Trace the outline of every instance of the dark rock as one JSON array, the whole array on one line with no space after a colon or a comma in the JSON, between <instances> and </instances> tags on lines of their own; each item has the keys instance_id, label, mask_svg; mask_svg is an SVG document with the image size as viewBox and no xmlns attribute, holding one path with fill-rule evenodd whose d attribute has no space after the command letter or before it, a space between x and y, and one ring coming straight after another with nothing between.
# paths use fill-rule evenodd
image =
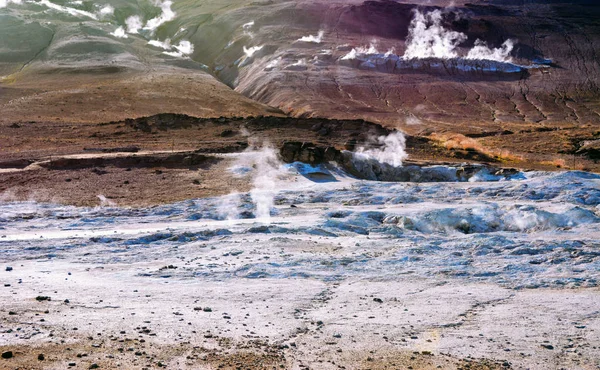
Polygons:
<instances>
[{"instance_id":1,"label":"dark rock","mask_svg":"<svg viewBox=\"0 0 600 370\"><path fill-rule=\"evenodd\" d=\"M88 369L98 369L99 367L99 365L95 363L94 363L90 365Z\"/></svg>"},{"instance_id":2,"label":"dark rock","mask_svg":"<svg viewBox=\"0 0 600 370\"><path fill-rule=\"evenodd\" d=\"M45 355L43 354L39 354L37 358L39 361L44 361L45 359Z\"/></svg>"},{"instance_id":3,"label":"dark rock","mask_svg":"<svg viewBox=\"0 0 600 370\"><path fill-rule=\"evenodd\" d=\"M231 137L236 135L237 133L235 131L228 129L226 130L225 130L220 133L220 137Z\"/></svg>"},{"instance_id":4,"label":"dark rock","mask_svg":"<svg viewBox=\"0 0 600 370\"><path fill-rule=\"evenodd\" d=\"M13 357L13 352L11 351L6 351L1 354L1 357L4 359L9 359Z\"/></svg>"},{"instance_id":5,"label":"dark rock","mask_svg":"<svg viewBox=\"0 0 600 370\"><path fill-rule=\"evenodd\" d=\"M90 171L100 176L109 173L106 171L101 169L95 168Z\"/></svg>"},{"instance_id":6,"label":"dark rock","mask_svg":"<svg viewBox=\"0 0 600 370\"><path fill-rule=\"evenodd\" d=\"M553 345L547 344L542 344L541 347L546 348L544 349L552 350L554 349Z\"/></svg>"},{"instance_id":7,"label":"dark rock","mask_svg":"<svg viewBox=\"0 0 600 370\"><path fill-rule=\"evenodd\" d=\"M320 147L312 143L292 142L285 142L280 149L280 155L283 161L287 163L297 162L296 161L314 165L336 160L340 155L340 151L333 147Z\"/></svg>"},{"instance_id":8,"label":"dark rock","mask_svg":"<svg viewBox=\"0 0 600 370\"><path fill-rule=\"evenodd\" d=\"M51 299L50 297L46 296L37 296L35 299L40 302L45 301L50 301Z\"/></svg>"},{"instance_id":9,"label":"dark rock","mask_svg":"<svg viewBox=\"0 0 600 370\"><path fill-rule=\"evenodd\" d=\"M6 271L13 271L13 268L9 266L7 268L6 266Z\"/></svg>"},{"instance_id":10,"label":"dark rock","mask_svg":"<svg viewBox=\"0 0 600 370\"><path fill-rule=\"evenodd\" d=\"M25 168L34 162L33 160L25 159L14 159L16 160L1 161L0 164L0 168L5 169L10 169L14 168L19 169L23 169Z\"/></svg>"},{"instance_id":11,"label":"dark rock","mask_svg":"<svg viewBox=\"0 0 600 370\"><path fill-rule=\"evenodd\" d=\"M373 301L379 303L383 303L383 300L379 298L374 298Z\"/></svg>"}]
</instances>

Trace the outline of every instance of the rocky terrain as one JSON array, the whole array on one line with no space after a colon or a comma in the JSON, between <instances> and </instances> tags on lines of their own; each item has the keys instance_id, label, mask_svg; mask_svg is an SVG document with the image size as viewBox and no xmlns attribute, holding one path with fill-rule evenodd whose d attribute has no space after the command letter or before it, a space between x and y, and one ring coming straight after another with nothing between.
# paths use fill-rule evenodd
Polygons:
<instances>
[{"instance_id":1,"label":"rocky terrain","mask_svg":"<svg viewBox=\"0 0 600 370\"><path fill-rule=\"evenodd\" d=\"M599 83L600 7L595 1L529 0L180 0L132 1L0 0L0 369L401 369L599 369L600 177L600 98Z\"/></svg>"},{"instance_id":2,"label":"rocky terrain","mask_svg":"<svg viewBox=\"0 0 600 370\"><path fill-rule=\"evenodd\" d=\"M0 54L0 100L2 128L26 122L102 123L163 113L182 113L199 117L276 115L349 119L363 119L419 136L451 138L461 134L473 140L471 144L531 160L542 154L547 162L572 163L574 156L597 161L600 124L598 101L598 5L590 1L441 1L418 2L402 1L254 1L230 0L221 2L180 0L161 7L138 7L127 2L118 5L85 3L79 7L58 7L10 0L0 11L2 31ZM42 17L49 21L46 25L29 21ZM19 43L19 36L36 42ZM447 40L437 46L434 40Z\"/></svg>"}]
</instances>

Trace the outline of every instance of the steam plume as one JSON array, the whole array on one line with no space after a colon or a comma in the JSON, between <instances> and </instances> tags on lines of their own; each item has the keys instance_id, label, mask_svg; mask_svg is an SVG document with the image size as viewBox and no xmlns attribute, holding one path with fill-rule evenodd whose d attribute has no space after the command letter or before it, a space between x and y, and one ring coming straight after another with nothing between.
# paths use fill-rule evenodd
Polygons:
<instances>
[{"instance_id":1,"label":"steam plume","mask_svg":"<svg viewBox=\"0 0 600 370\"><path fill-rule=\"evenodd\" d=\"M379 51L377 49L376 43L372 42L369 46L368 48L364 47L360 47L354 48L347 54L343 57L340 59L345 60L349 60L356 59L358 55L370 55L379 54Z\"/></svg>"},{"instance_id":2,"label":"steam plume","mask_svg":"<svg viewBox=\"0 0 600 370\"><path fill-rule=\"evenodd\" d=\"M467 40L467 36L459 32L447 30L442 24L442 10L435 10L425 14L417 9L409 27L409 33L406 50L404 56L405 59L423 58L437 58L446 59L459 57L456 50L459 44Z\"/></svg>"},{"instance_id":3,"label":"steam plume","mask_svg":"<svg viewBox=\"0 0 600 370\"><path fill-rule=\"evenodd\" d=\"M248 150L244 152L230 169L235 174L242 177L247 176L251 176L251 180L253 187L250 193L251 199L255 206L255 217L262 222L269 223L271 211L274 205L274 199L278 192L278 188L279 178L287 173L282 163L279 158L276 150L267 143L264 143L261 148L254 143ZM230 200L236 198L232 193L231 198L225 198L225 203L219 208L225 210L230 209L226 213L230 216L237 212L232 210Z\"/></svg>"},{"instance_id":4,"label":"steam plume","mask_svg":"<svg viewBox=\"0 0 600 370\"><path fill-rule=\"evenodd\" d=\"M8 4L12 4L10 3L16 4L20 4L23 2L20 0L0 0L0 8L4 8L8 6Z\"/></svg>"},{"instance_id":5,"label":"steam plume","mask_svg":"<svg viewBox=\"0 0 600 370\"><path fill-rule=\"evenodd\" d=\"M500 48L491 49L482 41L478 39L475 43L474 47L471 49L465 59L487 60L491 60L502 61L510 63L512 60L510 54L514 46L514 41L509 39L504 42Z\"/></svg>"},{"instance_id":6,"label":"steam plume","mask_svg":"<svg viewBox=\"0 0 600 370\"><path fill-rule=\"evenodd\" d=\"M137 34L139 30L143 28L142 19L138 16L131 16L127 18L125 22L127 27L127 32L131 34Z\"/></svg>"},{"instance_id":7,"label":"steam plume","mask_svg":"<svg viewBox=\"0 0 600 370\"><path fill-rule=\"evenodd\" d=\"M173 2L169 0L166 0L162 2L156 2L156 5L160 7L162 12L159 16L149 20L146 24L144 28L146 30L154 31L163 24L172 20L176 17L176 13L171 9Z\"/></svg>"},{"instance_id":8,"label":"steam plume","mask_svg":"<svg viewBox=\"0 0 600 370\"><path fill-rule=\"evenodd\" d=\"M315 43L319 44L321 43L325 33L323 30L320 30L317 36L312 35L302 37L296 41L311 43Z\"/></svg>"},{"instance_id":9,"label":"steam plume","mask_svg":"<svg viewBox=\"0 0 600 370\"><path fill-rule=\"evenodd\" d=\"M256 52L261 50L263 48L262 44L261 46L256 46L248 48L245 45L243 48L244 54L245 54L247 58L251 58Z\"/></svg>"},{"instance_id":10,"label":"steam plume","mask_svg":"<svg viewBox=\"0 0 600 370\"><path fill-rule=\"evenodd\" d=\"M361 159L373 159L381 163L385 163L395 167L402 166L403 161L408 157L408 155L405 150L406 146L406 140L403 134L399 131L395 131L387 136L380 136L375 139L375 144L379 145L379 147L366 149L362 147L357 150L354 155Z\"/></svg>"},{"instance_id":11,"label":"steam plume","mask_svg":"<svg viewBox=\"0 0 600 370\"><path fill-rule=\"evenodd\" d=\"M458 50L459 45L469 38L463 33L447 29L442 25L443 15L442 10L436 10L426 13L415 9L414 16L409 27L409 33L406 50L403 57L405 59L416 59L431 58L448 59L460 57ZM487 46L484 42L478 39L473 47L464 58L474 60L490 60L508 63L512 62L511 53L514 47L514 41L509 39L505 41L501 47L492 49Z\"/></svg>"},{"instance_id":12,"label":"steam plume","mask_svg":"<svg viewBox=\"0 0 600 370\"><path fill-rule=\"evenodd\" d=\"M115 31L110 34L113 36L119 38L128 38L127 34L126 33L124 28L122 27L118 27Z\"/></svg>"}]
</instances>

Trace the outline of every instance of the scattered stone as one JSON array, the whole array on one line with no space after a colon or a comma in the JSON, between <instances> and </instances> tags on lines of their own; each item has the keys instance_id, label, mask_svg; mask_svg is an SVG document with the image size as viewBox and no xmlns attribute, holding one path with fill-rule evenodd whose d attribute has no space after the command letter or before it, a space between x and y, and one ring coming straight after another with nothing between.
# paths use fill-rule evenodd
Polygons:
<instances>
[{"instance_id":1,"label":"scattered stone","mask_svg":"<svg viewBox=\"0 0 600 370\"><path fill-rule=\"evenodd\" d=\"M169 269L177 269L178 267L173 265L169 265L167 266L162 267L158 270L161 271Z\"/></svg>"},{"instance_id":2,"label":"scattered stone","mask_svg":"<svg viewBox=\"0 0 600 370\"><path fill-rule=\"evenodd\" d=\"M99 365L95 363L94 363L90 365L88 369L98 369L99 367Z\"/></svg>"},{"instance_id":3,"label":"scattered stone","mask_svg":"<svg viewBox=\"0 0 600 370\"><path fill-rule=\"evenodd\" d=\"M542 344L541 346L546 349L551 350L555 349L554 348L553 345L547 344Z\"/></svg>"},{"instance_id":4,"label":"scattered stone","mask_svg":"<svg viewBox=\"0 0 600 370\"><path fill-rule=\"evenodd\" d=\"M45 355L43 354L39 354L37 358L39 361L44 361L45 359Z\"/></svg>"},{"instance_id":5,"label":"scattered stone","mask_svg":"<svg viewBox=\"0 0 600 370\"><path fill-rule=\"evenodd\" d=\"M13 271L13 267L7 266L6 269L7 272Z\"/></svg>"},{"instance_id":6,"label":"scattered stone","mask_svg":"<svg viewBox=\"0 0 600 370\"><path fill-rule=\"evenodd\" d=\"M37 295L36 300L40 302L45 301L51 301L51 298L47 296L38 296Z\"/></svg>"},{"instance_id":7,"label":"scattered stone","mask_svg":"<svg viewBox=\"0 0 600 370\"><path fill-rule=\"evenodd\" d=\"M100 176L103 175L107 174L108 172L104 170L96 168L93 168L91 172L96 174Z\"/></svg>"},{"instance_id":8,"label":"scattered stone","mask_svg":"<svg viewBox=\"0 0 600 370\"><path fill-rule=\"evenodd\" d=\"M373 301L379 303L383 303L383 300L379 298L374 298Z\"/></svg>"},{"instance_id":9,"label":"scattered stone","mask_svg":"<svg viewBox=\"0 0 600 370\"><path fill-rule=\"evenodd\" d=\"M1 354L1 357L4 359L9 359L13 357L13 352L11 351L6 351Z\"/></svg>"}]
</instances>

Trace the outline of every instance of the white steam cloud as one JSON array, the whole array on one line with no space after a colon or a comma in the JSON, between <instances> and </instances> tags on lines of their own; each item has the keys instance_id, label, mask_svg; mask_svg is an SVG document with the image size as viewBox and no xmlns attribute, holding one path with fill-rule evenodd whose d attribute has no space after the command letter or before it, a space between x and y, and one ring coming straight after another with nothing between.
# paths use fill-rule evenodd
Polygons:
<instances>
[{"instance_id":1,"label":"white steam cloud","mask_svg":"<svg viewBox=\"0 0 600 370\"><path fill-rule=\"evenodd\" d=\"M98 21L98 17L96 14L86 11L81 10L52 3L48 0L40 0L37 4L45 6L50 9L60 12L72 15L78 17L85 17L93 19ZM14 2L13 0L8 2ZM0 7L2 7L1 5L0 3Z\"/></svg>"},{"instance_id":2,"label":"white steam cloud","mask_svg":"<svg viewBox=\"0 0 600 370\"><path fill-rule=\"evenodd\" d=\"M272 60L265 66L265 70L269 71L274 69L279 65L282 60L282 57L278 57L278 58Z\"/></svg>"},{"instance_id":3,"label":"white steam cloud","mask_svg":"<svg viewBox=\"0 0 600 370\"><path fill-rule=\"evenodd\" d=\"M164 54L175 57L180 58L186 57L191 55L194 51L194 45L190 42L186 40L182 40L178 45L171 46L177 51L165 51Z\"/></svg>"},{"instance_id":4,"label":"white steam cloud","mask_svg":"<svg viewBox=\"0 0 600 370\"><path fill-rule=\"evenodd\" d=\"M4 8L8 6L8 4L20 4L23 2L20 0L0 0L0 8Z\"/></svg>"},{"instance_id":5,"label":"white steam cloud","mask_svg":"<svg viewBox=\"0 0 600 370\"><path fill-rule=\"evenodd\" d=\"M456 49L458 45L467 40L467 36L459 32L447 30L442 24L443 15L441 10L435 10L428 13L422 13L416 9L415 15L410 24L407 46L404 56L407 59L436 58L447 59L459 57Z\"/></svg>"},{"instance_id":6,"label":"white steam cloud","mask_svg":"<svg viewBox=\"0 0 600 370\"><path fill-rule=\"evenodd\" d=\"M253 188L250 192L250 197L255 207L255 217L260 221L266 223L270 223L270 219L271 211L274 205L274 200L279 190L279 182L282 177L289 174L284 165L279 159L277 151L267 143L264 143L260 148L254 144L246 151L242 153L230 169L235 174L241 177L250 176ZM232 193L228 197L224 197L222 203L219 207L221 217L228 219L233 219L238 216L237 206L240 202L238 193Z\"/></svg>"},{"instance_id":7,"label":"white steam cloud","mask_svg":"<svg viewBox=\"0 0 600 370\"><path fill-rule=\"evenodd\" d=\"M322 30L320 30L317 36L312 35L302 37L299 39L297 41L309 43L315 43L320 44L322 41L325 34L326 33Z\"/></svg>"},{"instance_id":8,"label":"white steam cloud","mask_svg":"<svg viewBox=\"0 0 600 370\"><path fill-rule=\"evenodd\" d=\"M241 197L238 192L234 192L226 196L220 197L220 202L217 206L217 213L219 217L226 220L231 221L239 219L240 212L239 211L239 206L241 203Z\"/></svg>"},{"instance_id":9,"label":"white steam cloud","mask_svg":"<svg viewBox=\"0 0 600 370\"><path fill-rule=\"evenodd\" d=\"M171 41L168 37L165 41L153 40L148 41L148 44L153 46L159 48L166 50L172 50Z\"/></svg>"},{"instance_id":10,"label":"white steam cloud","mask_svg":"<svg viewBox=\"0 0 600 370\"><path fill-rule=\"evenodd\" d=\"M256 206L256 218L264 222L269 223L271 210L274 205L274 199L278 191L277 185L277 181L282 171L282 164L278 157L276 150L266 144L254 157L254 161L255 175L253 179L253 188L250 193L252 199Z\"/></svg>"},{"instance_id":11,"label":"white steam cloud","mask_svg":"<svg viewBox=\"0 0 600 370\"><path fill-rule=\"evenodd\" d=\"M368 48L366 47L360 47L354 48L347 54L340 59L344 60L349 60L356 59L360 55L370 55L379 54L376 43L375 42L371 42Z\"/></svg>"},{"instance_id":12,"label":"white steam cloud","mask_svg":"<svg viewBox=\"0 0 600 370\"><path fill-rule=\"evenodd\" d=\"M143 24L141 19L139 16L135 15L127 18L125 21L127 29L127 32L131 34L137 34L139 30L143 28Z\"/></svg>"},{"instance_id":13,"label":"white steam cloud","mask_svg":"<svg viewBox=\"0 0 600 370\"><path fill-rule=\"evenodd\" d=\"M190 56L194 51L194 45L190 42L186 40L181 41L178 45L171 45L171 39L168 38L163 41L156 40L152 40L148 41L148 44L161 49L166 50L162 53L173 57L182 58Z\"/></svg>"},{"instance_id":14,"label":"white steam cloud","mask_svg":"<svg viewBox=\"0 0 600 370\"><path fill-rule=\"evenodd\" d=\"M406 49L403 58L406 59L419 59L430 58L449 59L461 57L458 52L459 45L466 41L469 38L463 33L450 30L444 27L442 23L443 19L443 14L441 10L435 10L425 13L415 9L414 17L410 23ZM510 55L514 47L514 40L506 40L500 48L491 49L482 41L477 39L474 46L465 57L466 59L477 60L490 60L508 63L512 62Z\"/></svg>"},{"instance_id":15,"label":"white steam cloud","mask_svg":"<svg viewBox=\"0 0 600 370\"><path fill-rule=\"evenodd\" d=\"M265 45L260 45L262 46L256 46L248 48L245 46L243 47L243 51L247 58L251 58L256 52L261 50L264 46Z\"/></svg>"},{"instance_id":16,"label":"white steam cloud","mask_svg":"<svg viewBox=\"0 0 600 370\"><path fill-rule=\"evenodd\" d=\"M105 16L114 15L115 8L110 5L106 5L100 9L99 14L104 17Z\"/></svg>"},{"instance_id":17,"label":"white steam cloud","mask_svg":"<svg viewBox=\"0 0 600 370\"><path fill-rule=\"evenodd\" d=\"M119 38L128 38L128 37L124 28L122 27L118 27L115 31L110 34L113 36Z\"/></svg>"},{"instance_id":18,"label":"white steam cloud","mask_svg":"<svg viewBox=\"0 0 600 370\"><path fill-rule=\"evenodd\" d=\"M500 48L491 49L482 41L478 39L475 43L474 47L471 49L465 59L484 60L493 60L506 62L511 63L513 58L510 55L514 47L514 41L509 39L504 42Z\"/></svg>"},{"instance_id":19,"label":"white steam cloud","mask_svg":"<svg viewBox=\"0 0 600 370\"><path fill-rule=\"evenodd\" d=\"M169 0L161 1L157 1L155 4L161 8L161 14L157 17L151 19L147 21L143 29L147 30L154 31L163 24L172 20L176 18L176 13L172 9L173 2Z\"/></svg>"},{"instance_id":20,"label":"white steam cloud","mask_svg":"<svg viewBox=\"0 0 600 370\"><path fill-rule=\"evenodd\" d=\"M366 149L362 147L355 152L355 156L360 159L372 159L377 161L380 163L385 163L395 167L402 166L403 161L409 156L405 151L406 147L406 140L404 135L400 131L396 131L386 136L381 136L374 139L375 143L380 147Z\"/></svg>"}]
</instances>

